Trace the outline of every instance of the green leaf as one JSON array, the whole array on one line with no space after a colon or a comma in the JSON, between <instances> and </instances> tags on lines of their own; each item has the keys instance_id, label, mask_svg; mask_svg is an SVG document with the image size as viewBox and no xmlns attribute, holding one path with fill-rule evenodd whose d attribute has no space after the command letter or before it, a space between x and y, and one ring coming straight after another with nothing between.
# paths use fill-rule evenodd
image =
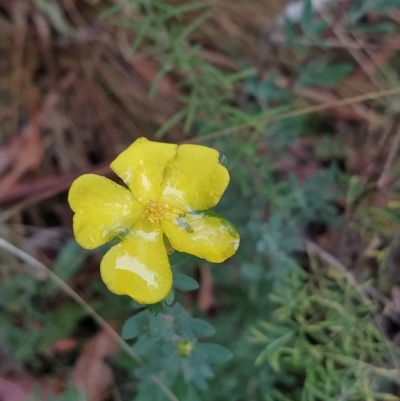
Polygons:
<instances>
[{"instance_id":1,"label":"green leaf","mask_svg":"<svg viewBox=\"0 0 400 401\"><path fill-rule=\"evenodd\" d=\"M167 66L163 66L158 72L154 78L149 91L149 97L150 99L154 99L154 98L157 93L157 92L159 85L164 77L170 70L170 66L168 64Z\"/></svg>"},{"instance_id":2,"label":"green leaf","mask_svg":"<svg viewBox=\"0 0 400 401\"><path fill-rule=\"evenodd\" d=\"M76 304L65 304L55 311L53 324L57 326L63 330L65 336L67 336L74 330L77 325L78 321L86 315L86 311L82 309L83 308Z\"/></svg>"},{"instance_id":3,"label":"green leaf","mask_svg":"<svg viewBox=\"0 0 400 401\"><path fill-rule=\"evenodd\" d=\"M82 266L89 253L86 249L84 249L73 239L69 240L61 250L57 258L57 260L54 266L54 273L61 279L65 281L76 274ZM58 291L59 291L59 287L51 281L45 289L45 294L52 295Z\"/></svg>"},{"instance_id":4,"label":"green leaf","mask_svg":"<svg viewBox=\"0 0 400 401\"><path fill-rule=\"evenodd\" d=\"M164 304L163 306L163 301L153 304L149 305L146 305L146 306L150 313L154 316L155 316L163 310Z\"/></svg>"},{"instance_id":5,"label":"green leaf","mask_svg":"<svg viewBox=\"0 0 400 401\"><path fill-rule=\"evenodd\" d=\"M365 12L372 13L370 12L385 14L398 7L400 7L400 0L376 0L367 4L364 10L364 12Z\"/></svg>"},{"instance_id":6,"label":"green leaf","mask_svg":"<svg viewBox=\"0 0 400 401\"><path fill-rule=\"evenodd\" d=\"M261 265L251 263L247 263L245 262L241 267L240 271L242 276L246 279L251 281L255 281L259 280L262 276L264 272L264 270Z\"/></svg>"},{"instance_id":7,"label":"green leaf","mask_svg":"<svg viewBox=\"0 0 400 401\"><path fill-rule=\"evenodd\" d=\"M357 176L351 176L351 177L348 183L348 187L346 197L346 204L351 205L351 206L358 200L365 190L366 184L365 180Z\"/></svg>"},{"instance_id":8,"label":"green leaf","mask_svg":"<svg viewBox=\"0 0 400 401\"><path fill-rule=\"evenodd\" d=\"M132 351L139 355L144 355L154 348L155 344L154 339L150 337L144 335L140 337L139 338L136 343L132 346Z\"/></svg>"},{"instance_id":9,"label":"green leaf","mask_svg":"<svg viewBox=\"0 0 400 401\"><path fill-rule=\"evenodd\" d=\"M363 24L361 25L356 27L356 31L359 33L393 33L396 29L396 27L394 23L387 21L389 22L384 22L373 24Z\"/></svg>"},{"instance_id":10,"label":"green leaf","mask_svg":"<svg viewBox=\"0 0 400 401\"><path fill-rule=\"evenodd\" d=\"M296 48L297 46L296 36L293 27L292 21L288 18L285 15L284 20L284 31L286 43L289 47Z\"/></svg>"},{"instance_id":11,"label":"green leaf","mask_svg":"<svg viewBox=\"0 0 400 401\"><path fill-rule=\"evenodd\" d=\"M215 217L220 219L220 223L225 226L229 232L233 237L237 237L238 233L238 228L230 221L229 221L211 209L205 211L199 212L197 214L206 216Z\"/></svg>"},{"instance_id":12,"label":"green leaf","mask_svg":"<svg viewBox=\"0 0 400 401\"><path fill-rule=\"evenodd\" d=\"M188 276L181 273L175 273L174 276L174 284L175 288L181 291L192 291L198 289L199 285L196 280Z\"/></svg>"},{"instance_id":13,"label":"green leaf","mask_svg":"<svg viewBox=\"0 0 400 401\"><path fill-rule=\"evenodd\" d=\"M186 253L181 252L174 250L174 252L170 255L169 256L170 265L173 266L177 265L186 261L190 258L191 258L191 255Z\"/></svg>"},{"instance_id":14,"label":"green leaf","mask_svg":"<svg viewBox=\"0 0 400 401\"><path fill-rule=\"evenodd\" d=\"M188 385L181 374L179 374L175 380L175 381L171 390L172 390L175 396L179 399L185 400L187 399L188 389Z\"/></svg>"},{"instance_id":15,"label":"green leaf","mask_svg":"<svg viewBox=\"0 0 400 401\"><path fill-rule=\"evenodd\" d=\"M207 7L207 4L206 4L202 2L193 2L186 4L181 5L179 6L177 5L171 6L162 2L158 2L157 5L159 9L167 11L167 15L170 17L182 17L184 13L186 13L190 11L194 11L199 9Z\"/></svg>"},{"instance_id":16,"label":"green leaf","mask_svg":"<svg viewBox=\"0 0 400 401\"><path fill-rule=\"evenodd\" d=\"M228 361L232 358L232 354L230 350L220 345L212 343L196 343L196 349L202 353L206 354L211 363L224 363Z\"/></svg>"},{"instance_id":17,"label":"green leaf","mask_svg":"<svg viewBox=\"0 0 400 401\"><path fill-rule=\"evenodd\" d=\"M116 13L120 11L123 7L123 5L118 3L116 4L108 7L103 11L100 13L99 18L100 19L106 19Z\"/></svg>"},{"instance_id":18,"label":"green leaf","mask_svg":"<svg viewBox=\"0 0 400 401\"><path fill-rule=\"evenodd\" d=\"M78 304L65 304L58 309L52 314L48 313L46 322L42 332L43 333L40 337L40 347L44 347L50 344L53 344L59 340L69 336L77 326L78 322L86 313Z\"/></svg>"},{"instance_id":19,"label":"green leaf","mask_svg":"<svg viewBox=\"0 0 400 401\"><path fill-rule=\"evenodd\" d=\"M307 32L312 22L312 1L310 0L305 0L303 6L301 17L300 24L304 32Z\"/></svg>"},{"instance_id":20,"label":"green leaf","mask_svg":"<svg viewBox=\"0 0 400 401\"><path fill-rule=\"evenodd\" d=\"M175 297L175 292L173 288L172 288L168 295L167 296L164 300L166 304L167 305L169 306L173 304Z\"/></svg>"},{"instance_id":21,"label":"green leaf","mask_svg":"<svg viewBox=\"0 0 400 401\"><path fill-rule=\"evenodd\" d=\"M130 50L133 55L138 49L143 41L149 33L152 27L152 23L151 19L143 19L143 22L139 24L139 27L136 23L136 34L135 39L132 44Z\"/></svg>"},{"instance_id":22,"label":"green leaf","mask_svg":"<svg viewBox=\"0 0 400 401\"><path fill-rule=\"evenodd\" d=\"M304 68L300 70L299 76L296 85L301 88L302 87L318 85L331 86L336 84L342 79L348 75L353 71L353 67L351 64L345 63L328 64L324 59L320 57L312 61Z\"/></svg>"},{"instance_id":23,"label":"green leaf","mask_svg":"<svg viewBox=\"0 0 400 401\"><path fill-rule=\"evenodd\" d=\"M142 332L143 327L144 327L148 320L148 313L146 310L142 310L142 311L131 317L126 321L122 328L121 336L125 339L131 339L139 336Z\"/></svg>"},{"instance_id":24,"label":"green leaf","mask_svg":"<svg viewBox=\"0 0 400 401\"><path fill-rule=\"evenodd\" d=\"M64 280L66 280L74 275L82 266L88 254L88 251L84 249L72 238L62 249L59 254L56 262L54 266L54 273L59 277Z\"/></svg>"},{"instance_id":25,"label":"green leaf","mask_svg":"<svg viewBox=\"0 0 400 401\"><path fill-rule=\"evenodd\" d=\"M161 318L158 316L151 316L148 321L149 325L149 329L151 337L155 338L159 336L161 334L163 326L163 322Z\"/></svg>"},{"instance_id":26,"label":"green leaf","mask_svg":"<svg viewBox=\"0 0 400 401\"><path fill-rule=\"evenodd\" d=\"M324 47L324 41L319 38L319 37L325 30L329 25L326 21L313 21L312 16L313 16L312 1L310 0L305 0L304 3L300 23L302 29L306 37L310 39L314 43L320 46Z\"/></svg>"},{"instance_id":27,"label":"green leaf","mask_svg":"<svg viewBox=\"0 0 400 401\"><path fill-rule=\"evenodd\" d=\"M72 27L70 26L61 6L56 2L49 0L34 0L34 2L39 9L47 18L47 19L54 28L55 30L64 35L68 36L72 34Z\"/></svg>"},{"instance_id":28,"label":"green leaf","mask_svg":"<svg viewBox=\"0 0 400 401\"><path fill-rule=\"evenodd\" d=\"M308 29L307 33L310 38L314 43L323 47L326 47L326 43L321 38L317 38L329 27L329 24L325 21L317 21L313 23L312 23Z\"/></svg>"},{"instance_id":29,"label":"green leaf","mask_svg":"<svg viewBox=\"0 0 400 401\"><path fill-rule=\"evenodd\" d=\"M380 3L381 4L376 5L375 10L375 12L383 13L387 13L391 11L395 8L400 7L400 0L385 0Z\"/></svg>"},{"instance_id":30,"label":"green leaf","mask_svg":"<svg viewBox=\"0 0 400 401\"><path fill-rule=\"evenodd\" d=\"M279 365L278 356L281 349L286 344L293 338L295 333L289 332L277 338L270 342L265 349L261 353L255 361L256 365L262 364L263 360L267 358L272 367L277 371L279 370Z\"/></svg>"},{"instance_id":31,"label":"green leaf","mask_svg":"<svg viewBox=\"0 0 400 401\"><path fill-rule=\"evenodd\" d=\"M256 75L256 71L253 67L249 67L245 69L243 69L235 73L233 73L223 78L226 85L232 84L233 83L237 81L240 81L246 78L255 76Z\"/></svg>"},{"instance_id":32,"label":"green leaf","mask_svg":"<svg viewBox=\"0 0 400 401\"><path fill-rule=\"evenodd\" d=\"M201 319L197 318L191 318L184 321L187 325L192 331L196 337L208 337L214 334L215 330L213 326L209 323Z\"/></svg>"},{"instance_id":33,"label":"green leaf","mask_svg":"<svg viewBox=\"0 0 400 401\"><path fill-rule=\"evenodd\" d=\"M187 25L185 27L179 35L180 36L176 39L178 43L182 41L195 30L199 27L208 19L212 16L212 11L208 11L204 12L204 13Z\"/></svg>"},{"instance_id":34,"label":"green leaf","mask_svg":"<svg viewBox=\"0 0 400 401\"><path fill-rule=\"evenodd\" d=\"M183 130L185 134L189 133L196 115L198 100L197 92L193 89L188 102L186 119L185 121Z\"/></svg>"},{"instance_id":35,"label":"green leaf","mask_svg":"<svg viewBox=\"0 0 400 401\"><path fill-rule=\"evenodd\" d=\"M183 119L187 112L187 108L181 110L176 113L159 128L155 134L155 138L157 139L161 139L167 132L181 120Z\"/></svg>"}]
</instances>

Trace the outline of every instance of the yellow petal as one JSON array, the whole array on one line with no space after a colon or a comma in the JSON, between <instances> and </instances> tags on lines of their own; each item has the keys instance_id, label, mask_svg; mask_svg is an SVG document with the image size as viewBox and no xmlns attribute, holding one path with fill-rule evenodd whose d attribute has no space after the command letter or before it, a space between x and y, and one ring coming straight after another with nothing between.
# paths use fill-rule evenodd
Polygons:
<instances>
[{"instance_id":1,"label":"yellow petal","mask_svg":"<svg viewBox=\"0 0 400 401\"><path fill-rule=\"evenodd\" d=\"M200 211L208 209L216 205L219 201L229 182L229 174L226 168L219 163L219 153L214 149L198 145L187 145L179 145L175 158L167 164L164 177L162 195L163 200L175 206L183 208L185 210ZM177 198L181 202L181 206L177 204Z\"/></svg>"},{"instance_id":2,"label":"yellow petal","mask_svg":"<svg viewBox=\"0 0 400 401\"><path fill-rule=\"evenodd\" d=\"M214 263L219 263L224 261L235 253L238 248L240 240L239 235L232 225L226 220L219 216L213 216L202 213L197 214L187 214L183 217L174 219L164 219L161 224L164 232L167 236L173 248L181 252L189 253Z\"/></svg>"},{"instance_id":3,"label":"yellow petal","mask_svg":"<svg viewBox=\"0 0 400 401\"><path fill-rule=\"evenodd\" d=\"M153 225L142 219L135 227L120 243L109 250L104 257L101 263L101 275L104 282L110 291L120 295L129 295L138 302L144 304L151 304L156 303L164 299L168 294L172 287L172 275L168 258L163 238L163 234L159 225Z\"/></svg>"},{"instance_id":4,"label":"yellow petal","mask_svg":"<svg viewBox=\"0 0 400 401\"><path fill-rule=\"evenodd\" d=\"M111 169L128 185L134 195L141 203L145 204L152 200L157 200L160 195L161 185L165 166L168 161L175 156L177 145L149 141L145 138L139 138L116 158L110 165Z\"/></svg>"},{"instance_id":5,"label":"yellow petal","mask_svg":"<svg viewBox=\"0 0 400 401\"><path fill-rule=\"evenodd\" d=\"M142 205L135 199L130 191L110 180L105 177L93 174L85 174L76 179L73 183L69 191L68 200L72 209L75 213L73 220L73 228L76 240L83 247L87 249L95 248L111 240L133 226L138 220L143 213L144 209Z\"/></svg>"}]
</instances>

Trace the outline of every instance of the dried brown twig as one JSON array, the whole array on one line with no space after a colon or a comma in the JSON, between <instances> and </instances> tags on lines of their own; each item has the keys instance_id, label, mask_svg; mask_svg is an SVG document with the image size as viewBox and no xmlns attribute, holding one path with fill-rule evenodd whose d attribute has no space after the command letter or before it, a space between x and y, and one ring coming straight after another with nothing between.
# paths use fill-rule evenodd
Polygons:
<instances>
[{"instance_id":1,"label":"dried brown twig","mask_svg":"<svg viewBox=\"0 0 400 401\"><path fill-rule=\"evenodd\" d=\"M327 110L331 108L344 106L369 100L372 100L395 95L400 93L400 86L393 88L350 97L329 102L317 105L310 106L294 110L273 116L269 116L246 123L231 127L216 131L207 135L186 140L184 143L200 143L212 139L220 138L241 130L259 126L272 122L278 121L293 117Z\"/></svg>"}]
</instances>

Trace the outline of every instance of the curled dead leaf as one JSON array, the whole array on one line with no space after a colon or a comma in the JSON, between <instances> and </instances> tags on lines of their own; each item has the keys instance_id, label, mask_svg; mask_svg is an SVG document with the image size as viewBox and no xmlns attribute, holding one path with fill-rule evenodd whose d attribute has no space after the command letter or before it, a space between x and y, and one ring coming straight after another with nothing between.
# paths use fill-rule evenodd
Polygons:
<instances>
[{"instance_id":1,"label":"curled dead leaf","mask_svg":"<svg viewBox=\"0 0 400 401\"><path fill-rule=\"evenodd\" d=\"M108 388L113 384L113 374L111 369L106 362L106 358L113 356L117 353L118 349L117 345L114 340L108 335L106 331L102 330L86 343L71 373L71 377L76 386L81 388L86 392L87 401L98 401L103 400ZM118 326L114 323L110 323L114 329Z\"/></svg>"}]
</instances>

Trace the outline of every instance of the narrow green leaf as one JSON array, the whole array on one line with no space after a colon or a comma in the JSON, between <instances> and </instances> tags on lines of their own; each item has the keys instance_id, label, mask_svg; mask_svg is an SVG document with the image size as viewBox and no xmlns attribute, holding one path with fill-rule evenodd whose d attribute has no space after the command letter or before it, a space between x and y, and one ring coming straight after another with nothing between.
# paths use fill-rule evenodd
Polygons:
<instances>
[{"instance_id":1,"label":"narrow green leaf","mask_svg":"<svg viewBox=\"0 0 400 401\"><path fill-rule=\"evenodd\" d=\"M183 130L184 130L184 133L188 133L190 130L194 120L197 108L198 100L198 98L197 93L195 89L193 89L190 96L188 103L187 113L185 122Z\"/></svg>"},{"instance_id":2,"label":"narrow green leaf","mask_svg":"<svg viewBox=\"0 0 400 401\"><path fill-rule=\"evenodd\" d=\"M132 44L130 50L133 55L138 49L142 42L145 38L149 31L152 27L152 19L150 18L145 18L141 24L137 27L136 28L136 34L135 39Z\"/></svg>"},{"instance_id":3,"label":"narrow green leaf","mask_svg":"<svg viewBox=\"0 0 400 401\"><path fill-rule=\"evenodd\" d=\"M177 273L175 274L174 275L174 284L175 288L181 291L192 291L198 289L199 285L196 280L188 276L181 273Z\"/></svg>"},{"instance_id":4,"label":"narrow green leaf","mask_svg":"<svg viewBox=\"0 0 400 401\"><path fill-rule=\"evenodd\" d=\"M206 11L205 13L197 18L185 27L177 39L177 43L178 43L185 39L191 33L200 26L209 18L213 15L211 11Z\"/></svg>"},{"instance_id":5,"label":"narrow green leaf","mask_svg":"<svg viewBox=\"0 0 400 401\"><path fill-rule=\"evenodd\" d=\"M34 0L34 2L40 10L47 18L47 19L54 28L55 30L64 35L69 35L73 32L72 28L69 24L62 7L56 2L47 0Z\"/></svg>"},{"instance_id":6,"label":"narrow green leaf","mask_svg":"<svg viewBox=\"0 0 400 401\"><path fill-rule=\"evenodd\" d=\"M123 7L123 5L119 3L113 5L108 7L101 12L99 16L100 19L106 19L110 17L112 15L120 11Z\"/></svg>"},{"instance_id":7,"label":"narrow green leaf","mask_svg":"<svg viewBox=\"0 0 400 401\"><path fill-rule=\"evenodd\" d=\"M398 7L400 7L400 0L376 0L373 2L369 2L367 6L364 8L366 8L365 12L372 13L370 12L385 14Z\"/></svg>"},{"instance_id":8,"label":"narrow green leaf","mask_svg":"<svg viewBox=\"0 0 400 401\"><path fill-rule=\"evenodd\" d=\"M155 304L147 305L146 306L149 312L154 316L155 316L163 310L164 304L163 306L163 301L162 301Z\"/></svg>"},{"instance_id":9,"label":"narrow green leaf","mask_svg":"<svg viewBox=\"0 0 400 401\"><path fill-rule=\"evenodd\" d=\"M167 305L169 306L173 304L175 297L175 293L174 289L171 289L171 290L167 296L164 300Z\"/></svg>"},{"instance_id":10,"label":"narrow green leaf","mask_svg":"<svg viewBox=\"0 0 400 401\"><path fill-rule=\"evenodd\" d=\"M336 84L342 79L348 75L353 71L353 67L351 64L345 63L328 64L323 58L317 58L309 63L305 68L301 69L296 85L299 87L303 87L317 85L331 86Z\"/></svg>"},{"instance_id":11,"label":"narrow green leaf","mask_svg":"<svg viewBox=\"0 0 400 401\"><path fill-rule=\"evenodd\" d=\"M169 130L181 120L183 119L187 112L187 108L181 110L176 113L159 128L155 134L155 138L157 139L161 139Z\"/></svg>"},{"instance_id":12,"label":"narrow green leaf","mask_svg":"<svg viewBox=\"0 0 400 401\"><path fill-rule=\"evenodd\" d=\"M201 352L207 355L211 363L224 363L228 361L232 358L232 354L230 350L220 345L212 343L196 343L196 349Z\"/></svg>"},{"instance_id":13,"label":"narrow green leaf","mask_svg":"<svg viewBox=\"0 0 400 401\"><path fill-rule=\"evenodd\" d=\"M169 65L168 67L164 66L163 67L159 69L159 70L154 78L149 91L149 98L153 100L157 92L159 85L164 77L170 69Z\"/></svg>"},{"instance_id":14,"label":"narrow green leaf","mask_svg":"<svg viewBox=\"0 0 400 401\"><path fill-rule=\"evenodd\" d=\"M209 323L201 319L197 318L190 318L185 321L185 322L187 326L191 329L195 336L200 337L208 337L214 334L215 330L213 326Z\"/></svg>"},{"instance_id":15,"label":"narrow green leaf","mask_svg":"<svg viewBox=\"0 0 400 401\"><path fill-rule=\"evenodd\" d=\"M61 279L66 280L71 277L82 267L83 263L88 255L88 251L79 246L75 240L71 239L62 249L59 254L56 262L54 267L54 271Z\"/></svg>"},{"instance_id":16,"label":"narrow green leaf","mask_svg":"<svg viewBox=\"0 0 400 401\"><path fill-rule=\"evenodd\" d=\"M171 6L162 2L158 2L158 5L157 3L158 8L166 11L168 15L168 17L180 17L185 13L207 7L207 4L206 4L202 2L195 2L187 4L184 4L180 6Z\"/></svg>"},{"instance_id":17,"label":"narrow green leaf","mask_svg":"<svg viewBox=\"0 0 400 401\"><path fill-rule=\"evenodd\" d=\"M305 33L306 32L307 32L310 25L311 25L312 21L312 1L310 0L305 0L303 3L303 7L300 22L301 27Z\"/></svg>"},{"instance_id":18,"label":"narrow green leaf","mask_svg":"<svg viewBox=\"0 0 400 401\"><path fill-rule=\"evenodd\" d=\"M291 20L285 16L284 19L284 31L286 43L289 47L295 48L296 46L296 36L294 32L293 25Z\"/></svg>"},{"instance_id":19,"label":"narrow green leaf","mask_svg":"<svg viewBox=\"0 0 400 401\"><path fill-rule=\"evenodd\" d=\"M252 67L250 67L245 69L229 75L224 78L225 85L226 84L231 84L238 81L242 80L246 78L254 76L256 74L256 70Z\"/></svg>"},{"instance_id":20,"label":"narrow green leaf","mask_svg":"<svg viewBox=\"0 0 400 401\"><path fill-rule=\"evenodd\" d=\"M146 310L142 310L142 311L131 317L126 321L122 328L121 336L125 339L131 339L139 336L148 320L148 313Z\"/></svg>"}]
</instances>

